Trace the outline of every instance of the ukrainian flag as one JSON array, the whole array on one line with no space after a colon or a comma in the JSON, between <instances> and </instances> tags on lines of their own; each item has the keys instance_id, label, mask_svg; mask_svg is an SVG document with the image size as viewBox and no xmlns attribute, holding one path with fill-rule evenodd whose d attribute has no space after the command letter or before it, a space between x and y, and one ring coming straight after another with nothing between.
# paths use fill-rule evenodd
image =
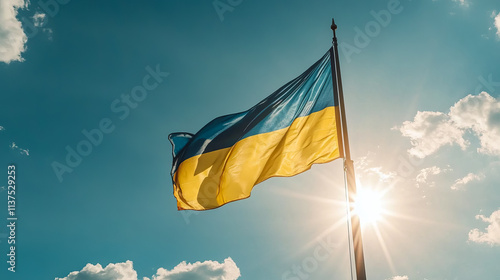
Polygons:
<instances>
[{"instance_id":1,"label":"ukrainian flag","mask_svg":"<svg viewBox=\"0 0 500 280\"><path fill-rule=\"evenodd\" d=\"M323 57L302 74L279 89L250 109L243 112L219 117L211 121L195 134L185 133L174 133L169 135L169 139L173 146L173 165L171 173L174 187L174 192L179 210L205 210L219 207L227 203L249 197L252 189L255 185L271 177L284 176L293 176L309 169L314 163L325 163L341 157L340 127L337 97L334 97L333 90L331 62L332 48Z\"/></svg>"}]
</instances>

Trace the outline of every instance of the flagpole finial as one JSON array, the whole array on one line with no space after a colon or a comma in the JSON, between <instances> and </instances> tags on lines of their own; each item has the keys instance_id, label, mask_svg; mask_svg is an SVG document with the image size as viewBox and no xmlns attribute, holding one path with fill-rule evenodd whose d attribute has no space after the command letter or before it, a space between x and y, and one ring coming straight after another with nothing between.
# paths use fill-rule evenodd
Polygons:
<instances>
[{"instance_id":1,"label":"flagpole finial","mask_svg":"<svg viewBox=\"0 0 500 280\"><path fill-rule=\"evenodd\" d=\"M334 18L332 18L332 23L331 28L334 32L337 28L337 26L334 21Z\"/></svg>"},{"instance_id":2,"label":"flagpole finial","mask_svg":"<svg viewBox=\"0 0 500 280\"><path fill-rule=\"evenodd\" d=\"M333 38L332 42L335 47L337 44L337 40L336 33L337 25L336 25L333 17L332 20L331 28L333 32Z\"/></svg>"}]
</instances>

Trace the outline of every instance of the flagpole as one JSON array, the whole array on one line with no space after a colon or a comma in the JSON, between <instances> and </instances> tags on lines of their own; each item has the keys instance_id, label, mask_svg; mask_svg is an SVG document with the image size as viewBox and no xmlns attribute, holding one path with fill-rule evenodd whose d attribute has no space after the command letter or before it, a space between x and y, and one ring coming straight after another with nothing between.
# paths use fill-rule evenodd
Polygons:
<instances>
[{"instance_id":1,"label":"flagpole","mask_svg":"<svg viewBox=\"0 0 500 280\"><path fill-rule=\"evenodd\" d=\"M350 222L351 228L354 251L354 256L357 280L366 280L366 275L361 230L359 216L353 211L354 203L354 198L356 195L356 185L354 167L352 159L351 159L347 127L345 109L341 77L336 32L337 26L332 17L332 23L331 28L333 32L333 43L335 59L335 65L332 64L332 76L335 69L336 76L333 80L338 84L334 85L334 93L337 86L338 88L338 97L341 116L343 143L345 156L344 159L344 168L347 179L350 214L351 224Z\"/></svg>"}]
</instances>

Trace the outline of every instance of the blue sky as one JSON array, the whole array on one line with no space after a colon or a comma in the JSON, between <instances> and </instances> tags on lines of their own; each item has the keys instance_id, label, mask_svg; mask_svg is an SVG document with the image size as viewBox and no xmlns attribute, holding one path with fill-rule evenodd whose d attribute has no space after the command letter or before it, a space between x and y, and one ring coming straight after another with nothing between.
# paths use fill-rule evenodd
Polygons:
<instances>
[{"instance_id":1,"label":"blue sky","mask_svg":"<svg viewBox=\"0 0 500 280\"><path fill-rule=\"evenodd\" d=\"M382 212L377 222L362 225L368 279L392 280L495 279L500 275L500 174L500 4L496 1L457 0L383 1L109 1L43 0L39 1L5 0L0 5L0 168L4 170L0 184L2 224L7 223L7 166L16 165L16 273L8 271L8 227L0 226L1 279L265 279L348 279L350 275L342 168L340 160L314 167L309 171L291 178L274 178L254 187L251 198L205 212L177 212L169 173L172 159L168 133L183 131L194 133L214 117L246 110L312 65L331 47L331 17L337 21L348 128L359 188L379 193Z\"/></svg>"}]
</instances>

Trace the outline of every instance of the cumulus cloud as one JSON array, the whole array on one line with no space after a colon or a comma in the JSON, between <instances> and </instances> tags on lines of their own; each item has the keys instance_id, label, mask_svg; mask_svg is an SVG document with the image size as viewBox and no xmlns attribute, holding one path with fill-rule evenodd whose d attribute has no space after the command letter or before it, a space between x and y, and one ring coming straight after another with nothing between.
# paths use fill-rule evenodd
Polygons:
<instances>
[{"instance_id":1,"label":"cumulus cloud","mask_svg":"<svg viewBox=\"0 0 500 280\"><path fill-rule=\"evenodd\" d=\"M153 276L152 280L225 280L234 280L241 276L239 269L231 258L226 258L222 264L214 261L197 262L193 264L182 262L173 269L169 271L163 268L158 269L156 275Z\"/></svg>"},{"instance_id":2,"label":"cumulus cloud","mask_svg":"<svg viewBox=\"0 0 500 280\"><path fill-rule=\"evenodd\" d=\"M30 150L21 148L14 142L12 142L10 146L11 149L14 150L18 150L22 155L26 155L29 156L29 151Z\"/></svg>"},{"instance_id":3,"label":"cumulus cloud","mask_svg":"<svg viewBox=\"0 0 500 280\"><path fill-rule=\"evenodd\" d=\"M18 0L2 0L0 3L0 62L10 63L12 61L23 61L21 55L26 49L25 45L27 41L27 37L22 28L21 22L16 17L19 9L26 8L29 2L30 1Z\"/></svg>"},{"instance_id":4,"label":"cumulus cloud","mask_svg":"<svg viewBox=\"0 0 500 280\"><path fill-rule=\"evenodd\" d=\"M476 215L476 219L482 220L482 221L490 224L487 227L484 232L476 228L471 230L469 233L469 240L473 242L480 243L485 243L491 245L491 246L500 245L500 209L492 213L490 217L486 217L483 215Z\"/></svg>"},{"instance_id":5,"label":"cumulus cloud","mask_svg":"<svg viewBox=\"0 0 500 280\"><path fill-rule=\"evenodd\" d=\"M427 168L421 169L419 173L416 177L417 184L417 188L421 186L421 184L426 184L432 187L435 186L435 182L428 180L431 178L430 177L452 170L450 169L442 169L436 166L432 166Z\"/></svg>"},{"instance_id":6,"label":"cumulus cloud","mask_svg":"<svg viewBox=\"0 0 500 280\"><path fill-rule=\"evenodd\" d=\"M481 153L493 155L500 155L500 132L500 101L485 92L483 92L477 95L469 95L457 102L450 110L451 119L462 129L470 129L478 136L482 146L477 151Z\"/></svg>"},{"instance_id":7,"label":"cumulus cloud","mask_svg":"<svg viewBox=\"0 0 500 280\"><path fill-rule=\"evenodd\" d=\"M61 278L54 278L57 280L137 280L137 274L133 267L132 261L127 261L124 263L109 264L104 268L99 264L94 265L89 263L80 271L75 271L70 273L67 277Z\"/></svg>"},{"instance_id":8,"label":"cumulus cloud","mask_svg":"<svg viewBox=\"0 0 500 280\"><path fill-rule=\"evenodd\" d=\"M409 138L413 147L407 151L412 155L421 158L432 154L445 145L458 145L464 150L468 147L470 143L464 139L465 132L470 131L480 140L480 147L476 150L480 153L491 155L500 155L500 116L500 101L485 92L475 95L469 95L461 99L454 105L450 109L448 113L426 111L417 113L413 121L405 121L401 127L396 127L404 136Z\"/></svg>"},{"instance_id":9,"label":"cumulus cloud","mask_svg":"<svg viewBox=\"0 0 500 280\"><path fill-rule=\"evenodd\" d=\"M236 280L241 276L239 269L231 258L226 258L222 264L216 261L209 261L190 263L182 262L171 270L159 268L156 274L150 279L144 276L143 280ZM67 277L54 279L59 280L138 280L137 272L133 269L133 265L132 261L127 261L123 263L109 264L104 268L99 264L96 265L88 264L80 271L71 272Z\"/></svg>"},{"instance_id":10,"label":"cumulus cloud","mask_svg":"<svg viewBox=\"0 0 500 280\"><path fill-rule=\"evenodd\" d=\"M2 131L6 129L2 126L0 126L0 131Z\"/></svg>"},{"instance_id":11,"label":"cumulus cloud","mask_svg":"<svg viewBox=\"0 0 500 280\"><path fill-rule=\"evenodd\" d=\"M391 278L387 279L388 280L409 280L409 277L405 275L406 276L395 276Z\"/></svg>"},{"instance_id":12,"label":"cumulus cloud","mask_svg":"<svg viewBox=\"0 0 500 280\"><path fill-rule=\"evenodd\" d=\"M435 152L443 146L457 144L464 150L469 144L463 137L464 131L453 124L449 115L440 112L418 111L413 121L405 121L399 129L403 136L410 138L413 147L408 151L411 155L421 158L423 158Z\"/></svg>"},{"instance_id":13,"label":"cumulus cloud","mask_svg":"<svg viewBox=\"0 0 500 280\"><path fill-rule=\"evenodd\" d=\"M483 174L479 174L479 175L473 173L469 173L464 177L456 180L454 184L450 187L452 188L450 189L457 190L469 183L473 181L478 181L484 179L484 175Z\"/></svg>"},{"instance_id":14,"label":"cumulus cloud","mask_svg":"<svg viewBox=\"0 0 500 280\"><path fill-rule=\"evenodd\" d=\"M494 26L496 29L497 30L496 33L499 39L500 37L500 11L496 16L493 12L494 24Z\"/></svg>"}]
</instances>

